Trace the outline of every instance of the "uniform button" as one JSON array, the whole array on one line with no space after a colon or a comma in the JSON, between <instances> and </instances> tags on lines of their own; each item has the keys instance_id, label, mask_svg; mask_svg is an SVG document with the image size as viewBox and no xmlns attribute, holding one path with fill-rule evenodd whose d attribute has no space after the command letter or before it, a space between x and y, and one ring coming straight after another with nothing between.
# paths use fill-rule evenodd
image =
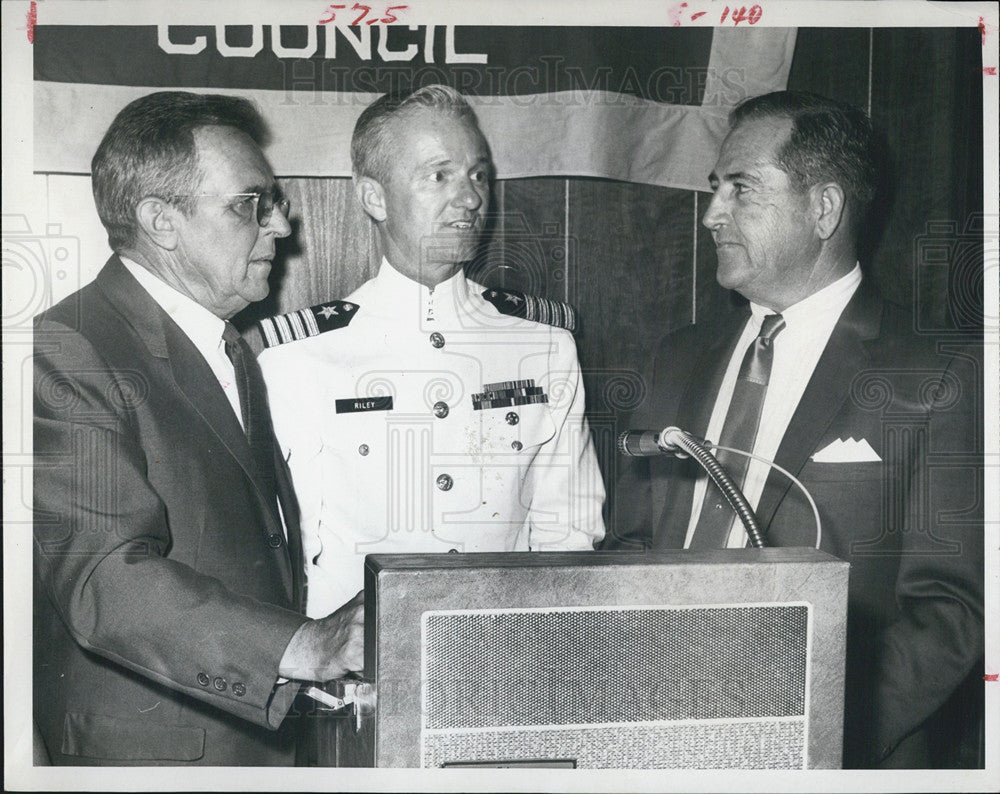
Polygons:
<instances>
[{"instance_id":1,"label":"uniform button","mask_svg":"<svg viewBox=\"0 0 1000 794\"><path fill-rule=\"evenodd\" d=\"M436 484L439 489L443 491L449 491L453 486L453 478L447 474L440 474L436 480Z\"/></svg>"},{"instance_id":2,"label":"uniform button","mask_svg":"<svg viewBox=\"0 0 1000 794\"><path fill-rule=\"evenodd\" d=\"M438 401L433 406L433 413L438 418L444 418L448 416L450 410L448 404L443 401Z\"/></svg>"},{"instance_id":3,"label":"uniform button","mask_svg":"<svg viewBox=\"0 0 1000 794\"><path fill-rule=\"evenodd\" d=\"M214 679L213 684L216 690L221 691L219 692L225 691L227 687L227 683L225 679L220 677Z\"/></svg>"},{"instance_id":4,"label":"uniform button","mask_svg":"<svg viewBox=\"0 0 1000 794\"><path fill-rule=\"evenodd\" d=\"M514 440L511 444L512 449L516 451L520 451L523 447L522 441Z\"/></svg>"},{"instance_id":5,"label":"uniform button","mask_svg":"<svg viewBox=\"0 0 1000 794\"><path fill-rule=\"evenodd\" d=\"M197 675L197 679L198 683L202 686L208 686L210 682L209 676L203 672L199 672Z\"/></svg>"},{"instance_id":6,"label":"uniform button","mask_svg":"<svg viewBox=\"0 0 1000 794\"><path fill-rule=\"evenodd\" d=\"M507 413L505 417L505 421L510 425L517 425L519 421L519 415L515 412L512 411Z\"/></svg>"},{"instance_id":7,"label":"uniform button","mask_svg":"<svg viewBox=\"0 0 1000 794\"><path fill-rule=\"evenodd\" d=\"M240 682L233 683L231 688L234 695L238 697L243 697L246 693L246 688L244 684Z\"/></svg>"},{"instance_id":8,"label":"uniform button","mask_svg":"<svg viewBox=\"0 0 1000 794\"><path fill-rule=\"evenodd\" d=\"M370 450L368 444L361 444L358 448L359 454L363 456L367 456Z\"/></svg>"},{"instance_id":9,"label":"uniform button","mask_svg":"<svg viewBox=\"0 0 1000 794\"><path fill-rule=\"evenodd\" d=\"M278 534L269 534L267 540L267 542L270 547L276 549L280 547L282 543L282 537Z\"/></svg>"},{"instance_id":10,"label":"uniform button","mask_svg":"<svg viewBox=\"0 0 1000 794\"><path fill-rule=\"evenodd\" d=\"M438 332L431 333L429 338L431 343L433 347L440 349L445 345L445 340L442 334Z\"/></svg>"}]
</instances>

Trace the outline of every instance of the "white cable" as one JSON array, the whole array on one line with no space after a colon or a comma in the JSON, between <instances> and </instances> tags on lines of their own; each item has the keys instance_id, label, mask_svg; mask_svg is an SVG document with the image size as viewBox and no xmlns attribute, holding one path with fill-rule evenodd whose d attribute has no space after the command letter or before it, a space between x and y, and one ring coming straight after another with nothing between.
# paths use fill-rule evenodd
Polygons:
<instances>
[{"instance_id":1,"label":"white cable","mask_svg":"<svg viewBox=\"0 0 1000 794\"><path fill-rule=\"evenodd\" d=\"M710 443L706 441L702 445L717 450L721 450L740 455L762 462L780 471L799 487L809 502L814 514L816 523L816 533L815 548L819 551L822 535L821 520L817 505L809 492L797 478L781 466L761 456L741 450Z\"/></svg>"}]
</instances>

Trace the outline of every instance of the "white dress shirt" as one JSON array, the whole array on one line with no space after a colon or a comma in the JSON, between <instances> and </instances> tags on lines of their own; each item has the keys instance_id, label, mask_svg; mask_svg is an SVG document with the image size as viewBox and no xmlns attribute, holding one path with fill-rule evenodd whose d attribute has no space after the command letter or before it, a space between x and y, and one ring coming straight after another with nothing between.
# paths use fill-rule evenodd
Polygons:
<instances>
[{"instance_id":1,"label":"white dress shirt","mask_svg":"<svg viewBox=\"0 0 1000 794\"><path fill-rule=\"evenodd\" d=\"M840 316L861 283L861 268L856 264L852 271L831 284L781 312L786 326L773 339L773 362L756 438L752 452L768 460L773 460L793 415ZM759 334L764 316L775 312L751 302L751 315L734 350L718 394L706 433L706 439L718 442L733 394L740 366L748 347ZM751 459L742 491L749 504L756 509L770 470L769 465ZM684 548L689 547L700 515L708 484L707 475L702 475L695 484L691 514ZM746 546L747 537L741 522L737 520L733 525L726 545L731 549Z\"/></svg>"},{"instance_id":2,"label":"white dress shirt","mask_svg":"<svg viewBox=\"0 0 1000 794\"><path fill-rule=\"evenodd\" d=\"M233 365L226 353L222 334L225 327L224 321L186 295L181 293L142 266L124 257L119 258L130 273L181 329L205 359L221 386L239 422L243 425L242 413Z\"/></svg>"}]
</instances>

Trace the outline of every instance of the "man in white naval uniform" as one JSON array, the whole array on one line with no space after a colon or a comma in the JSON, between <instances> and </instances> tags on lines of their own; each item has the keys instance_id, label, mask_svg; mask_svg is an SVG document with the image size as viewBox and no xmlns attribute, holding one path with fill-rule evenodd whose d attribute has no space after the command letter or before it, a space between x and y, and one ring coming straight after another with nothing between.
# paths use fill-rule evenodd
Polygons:
<instances>
[{"instance_id":1,"label":"man in white naval uniform","mask_svg":"<svg viewBox=\"0 0 1000 794\"><path fill-rule=\"evenodd\" d=\"M584 391L571 331L574 319L570 306L509 291L487 289L465 278L461 265L473 257L488 208L492 166L488 147L470 107L459 94L443 86L429 86L404 97L384 96L364 111L353 132L352 158L356 196L375 223L384 256L379 273L347 298L262 321L266 350L260 355L277 436L288 459L301 508L309 616L326 615L351 598L363 585L363 558L370 553L592 549L605 533L601 513L605 492L584 413Z\"/></svg>"}]
</instances>

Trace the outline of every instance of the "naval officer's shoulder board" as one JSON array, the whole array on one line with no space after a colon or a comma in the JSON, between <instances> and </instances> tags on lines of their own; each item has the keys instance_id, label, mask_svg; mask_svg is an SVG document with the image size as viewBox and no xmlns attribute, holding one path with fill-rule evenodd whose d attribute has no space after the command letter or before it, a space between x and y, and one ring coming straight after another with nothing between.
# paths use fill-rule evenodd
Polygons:
<instances>
[{"instance_id":1,"label":"naval officer's shoulder board","mask_svg":"<svg viewBox=\"0 0 1000 794\"><path fill-rule=\"evenodd\" d=\"M510 289L488 288L481 293L483 298L493 305L500 313L565 329L573 333L577 328L576 310L567 303L539 297Z\"/></svg>"},{"instance_id":2,"label":"naval officer's shoulder board","mask_svg":"<svg viewBox=\"0 0 1000 794\"><path fill-rule=\"evenodd\" d=\"M345 301L329 301L324 303L260 320L258 324L262 333L265 347L269 348L290 342L316 336L324 332L345 327L351 322L360 308L358 304Z\"/></svg>"}]
</instances>

